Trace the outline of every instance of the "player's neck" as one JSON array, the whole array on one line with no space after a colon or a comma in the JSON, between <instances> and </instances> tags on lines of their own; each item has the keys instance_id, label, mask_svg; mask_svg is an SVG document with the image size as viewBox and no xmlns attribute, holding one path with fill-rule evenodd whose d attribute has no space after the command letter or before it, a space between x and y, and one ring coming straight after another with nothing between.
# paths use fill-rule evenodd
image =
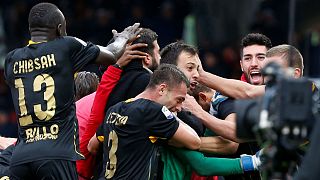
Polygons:
<instances>
[{"instance_id":1,"label":"player's neck","mask_svg":"<svg viewBox=\"0 0 320 180\"><path fill-rule=\"evenodd\" d=\"M54 31L49 29L37 29L32 31L31 32L31 41L36 42L42 42L54 40L56 38L57 38L56 32L55 34Z\"/></svg>"},{"instance_id":2,"label":"player's neck","mask_svg":"<svg viewBox=\"0 0 320 180\"><path fill-rule=\"evenodd\" d=\"M156 99L154 92L150 91L152 90L147 89L145 90L134 98L135 99L139 99L141 98L150 100L155 101Z\"/></svg>"}]
</instances>

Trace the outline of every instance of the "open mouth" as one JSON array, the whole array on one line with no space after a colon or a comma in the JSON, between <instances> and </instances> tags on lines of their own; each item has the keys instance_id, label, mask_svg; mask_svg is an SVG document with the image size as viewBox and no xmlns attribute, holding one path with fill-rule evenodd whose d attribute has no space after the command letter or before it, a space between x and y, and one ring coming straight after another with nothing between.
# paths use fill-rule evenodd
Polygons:
<instances>
[{"instance_id":1,"label":"open mouth","mask_svg":"<svg viewBox=\"0 0 320 180\"><path fill-rule=\"evenodd\" d=\"M198 83L199 82L190 82L190 89L195 89Z\"/></svg>"},{"instance_id":2,"label":"open mouth","mask_svg":"<svg viewBox=\"0 0 320 180\"><path fill-rule=\"evenodd\" d=\"M252 84L260 84L262 81L262 76L260 72L261 71L251 71L250 74L250 78L252 82Z\"/></svg>"}]
</instances>

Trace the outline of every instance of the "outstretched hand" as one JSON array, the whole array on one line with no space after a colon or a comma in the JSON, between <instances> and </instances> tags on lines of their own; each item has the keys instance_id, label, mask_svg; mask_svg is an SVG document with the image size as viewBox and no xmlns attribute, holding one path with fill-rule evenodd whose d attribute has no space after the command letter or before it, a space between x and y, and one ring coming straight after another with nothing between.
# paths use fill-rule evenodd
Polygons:
<instances>
[{"instance_id":1,"label":"outstretched hand","mask_svg":"<svg viewBox=\"0 0 320 180\"><path fill-rule=\"evenodd\" d=\"M120 38L124 38L125 39L129 42L131 42L138 38L138 35L142 29L143 28L139 28L140 24L141 23L135 23L134 25L126 27L121 33L119 33L115 30L113 29L112 31L114 39Z\"/></svg>"},{"instance_id":2,"label":"outstretched hand","mask_svg":"<svg viewBox=\"0 0 320 180\"><path fill-rule=\"evenodd\" d=\"M116 60L120 58L124 51L126 47L126 44L131 42L138 38L139 38L139 34L141 30L141 28L139 28L140 24L141 23L135 23L135 24L126 28L120 33L119 34L116 30L112 30L112 32L114 36L114 42L113 42L106 47L106 50L112 53L110 53L113 60Z\"/></svg>"},{"instance_id":3,"label":"outstretched hand","mask_svg":"<svg viewBox=\"0 0 320 180\"><path fill-rule=\"evenodd\" d=\"M127 45L125 50L121 57L120 57L116 63L117 64L121 67L123 67L127 65L131 60L136 59L142 59L146 57L147 55L147 53L137 50L136 49L147 46L148 45L143 43L140 43L132 45Z\"/></svg>"}]
</instances>

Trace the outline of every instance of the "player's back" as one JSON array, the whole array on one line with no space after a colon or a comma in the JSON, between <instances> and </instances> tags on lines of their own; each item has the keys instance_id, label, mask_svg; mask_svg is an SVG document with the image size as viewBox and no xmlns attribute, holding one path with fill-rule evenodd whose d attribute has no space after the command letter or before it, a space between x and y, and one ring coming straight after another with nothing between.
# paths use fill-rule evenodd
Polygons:
<instances>
[{"instance_id":1,"label":"player's back","mask_svg":"<svg viewBox=\"0 0 320 180\"><path fill-rule=\"evenodd\" d=\"M102 134L104 135L104 171L102 177L109 179L148 179L152 168L155 164L151 163L151 159L154 155L157 149L157 145L154 144L157 138L149 138L152 136L167 139L172 137L178 127L178 123L168 109L152 101L145 99L138 99L132 102L121 102L110 108L107 113L103 128L98 130L97 135Z\"/></svg>"},{"instance_id":2,"label":"player's back","mask_svg":"<svg viewBox=\"0 0 320 180\"><path fill-rule=\"evenodd\" d=\"M97 47L91 44L85 44L72 37L62 37L52 41L39 43L32 43L25 47L17 49L9 53L6 58L5 67L5 72L6 80L11 89L12 96L16 112L18 116L19 134L19 139L12 157L12 164L18 164L43 159L55 159L76 160L82 155L77 152L77 122L75 116L74 91L73 74L83 66L97 57L99 50Z\"/></svg>"}]
</instances>

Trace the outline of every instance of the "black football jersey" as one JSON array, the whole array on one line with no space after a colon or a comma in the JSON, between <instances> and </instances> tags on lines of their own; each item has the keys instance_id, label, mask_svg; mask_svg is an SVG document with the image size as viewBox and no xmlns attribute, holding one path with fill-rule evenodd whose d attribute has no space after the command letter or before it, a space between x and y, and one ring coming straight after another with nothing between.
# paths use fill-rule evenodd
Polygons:
<instances>
[{"instance_id":1,"label":"black football jersey","mask_svg":"<svg viewBox=\"0 0 320 180\"><path fill-rule=\"evenodd\" d=\"M152 101L145 99L138 99L131 102L121 102L110 108L107 113L104 122L97 132L97 138L101 141L101 135L103 135L104 143L103 142L104 154L103 162L104 164L104 170L100 177L104 177L106 179L149 179L151 171L156 164L151 163L158 147L155 143L157 138L166 139L170 139L176 131L179 125L179 123L172 114L166 107Z\"/></svg>"},{"instance_id":2,"label":"black football jersey","mask_svg":"<svg viewBox=\"0 0 320 180\"><path fill-rule=\"evenodd\" d=\"M78 127L75 113L74 92L74 73L90 62L96 59L100 52L97 46L90 43L85 43L77 38L65 36L52 41L37 43L32 43L25 47L16 49L10 52L7 56L5 62L5 77L7 82L10 87L15 109L18 119L19 131L18 142L12 157L12 164L19 164L42 159L55 159L76 160L82 157L78 150Z\"/></svg>"}]
</instances>

